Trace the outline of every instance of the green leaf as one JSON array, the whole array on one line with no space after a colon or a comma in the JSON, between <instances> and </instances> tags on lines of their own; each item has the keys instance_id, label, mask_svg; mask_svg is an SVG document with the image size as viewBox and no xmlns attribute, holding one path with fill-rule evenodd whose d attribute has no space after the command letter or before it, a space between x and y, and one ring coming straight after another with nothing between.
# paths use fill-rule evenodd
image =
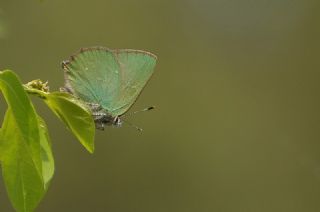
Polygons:
<instances>
[{"instance_id":1,"label":"green leaf","mask_svg":"<svg viewBox=\"0 0 320 212\"><path fill-rule=\"evenodd\" d=\"M48 130L46 125L42 118L38 116L40 135L41 154L42 162L42 173L45 189L47 189L52 178L54 173L54 160L51 148L51 144L50 139L48 134Z\"/></svg>"},{"instance_id":2,"label":"green leaf","mask_svg":"<svg viewBox=\"0 0 320 212\"><path fill-rule=\"evenodd\" d=\"M8 107L0 133L0 155L3 177L8 194L13 206L17 211L26 212L33 211L36 207L44 195L46 190L53 175L54 169L54 164L46 126L42 120L37 115L21 83L15 74L10 71L0 72L0 88L7 102Z\"/></svg>"},{"instance_id":3,"label":"green leaf","mask_svg":"<svg viewBox=\"0 0 320 212\"><path fill-rule=\"evenodd\" d=\"M92 154L94 150L94 145L95 127L93 119L91 114L89 110L81 103L72 96L66 93L56 92L46 94L45 99L44 99L47 104L54 112L67 126L73 133L84 147Z\"/></svg>"},{"instance_id":4,"label":"green leaf","mask_svg":"<svg viewBox=\"0 0 320 212\"><path fill-rule=\"evenodd\" d=\"M44 100L52 111L62 120L85 148L92 154L94 150L94 143L95 127L93 119L90 110L86 107L84 103L77 99L76 99L71 95L67 93L58 92L48 93L47 84L42 82L39 80L34 80L25 85L25 90L30 94L35 95Z\"/></svg>"},{"instance_id":5,"label":"green leaf","mask_svg":"<svg viewBox=\"0 0 320 212\"><path fill-rule=\"evenodd\" d=\"M41 200L45 193L45 187L43 179L35 165L33 159L26 142L25 141L16 126L16 122L14 118L14 115L10 109L7 110L4 122L7 127L3 127L3 139L7 144L6 154L4 159L2 161L2 171L3 177L9 197L11 201L13 206L17 211L26 212L33 211Z\"/></svg>"},{"instance_id":6,"label":"green leaf","mask_svg":"<svg viewBox=\"0 0 320 212\"><path fill-rule=\"evenodd\" d=\"M11 109L18 128L21 133L21 135L27 144L29 151L31 151L32 158L36 167L37 167L39 173L42 173L42 169L40 147L39 133L37 116L31 103L21 83L15 74L11 71L4 71L0 73L0 87L5 98L9 108Z\"/></svg>"}]
</instances>

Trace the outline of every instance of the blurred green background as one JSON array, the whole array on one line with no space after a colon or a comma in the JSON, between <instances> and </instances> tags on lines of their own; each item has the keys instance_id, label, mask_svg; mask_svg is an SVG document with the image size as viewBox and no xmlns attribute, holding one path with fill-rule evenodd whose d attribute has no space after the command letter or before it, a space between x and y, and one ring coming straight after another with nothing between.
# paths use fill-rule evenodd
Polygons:
<instances>
[{"instance_id":1,"label":"blurred green background","mask_svg":"<svg viewBox=\"0 0 320 212\"><path fill-rule=\"evenodd\" d=\"M50 188L37 211L54 212L58 211L79 212L95 211L130 212L249 212L320 211L320 64L319 60L320 40L320 1L282 0L135 0L80 1L76 0L30 0L26 1L0 0L0 69L11 68L26 82L36 79L48 80L52 91L63 85L63 75L59 63L80 48L99 45L114 48L128 48L148 50L158 55L158 63L153 77L131 111L139 110L151 105L158 106L155 111L134 115L129 120L144 129L143 134L128 125L119 129L109 128L103 132L97 131L95 153L91 156L39 99L33 98L37 109L47 122L53 143L56 165L56 172ZM0 189L0 212L13 212L1 178ZM1 95L1 115L6 108Z\"/></svg>"}]
</instances>

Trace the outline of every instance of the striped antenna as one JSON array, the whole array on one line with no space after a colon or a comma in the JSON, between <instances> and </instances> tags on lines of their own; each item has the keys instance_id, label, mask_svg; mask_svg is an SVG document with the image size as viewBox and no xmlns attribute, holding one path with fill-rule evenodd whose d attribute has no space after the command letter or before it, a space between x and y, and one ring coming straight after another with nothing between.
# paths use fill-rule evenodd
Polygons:
<instances>
[{"instance_id":1,"label":"striped antenna","mask_svg":"<svg viewBox=\"0 0 320 212\"><path fill-rule=\"evenodd\" d=\"M130 113L120 116L124 124L125 123L129 125L129 126L133 127L139 131L142 132L143 130L143 129L139 127L124 119L123 118L132 116L134 114L142 112L149 111L153 109L155 109L155 107L153 106L149 106L151 107L148 107L144 109L132 112L133 113Z\"/></svg>"}]
</instances>

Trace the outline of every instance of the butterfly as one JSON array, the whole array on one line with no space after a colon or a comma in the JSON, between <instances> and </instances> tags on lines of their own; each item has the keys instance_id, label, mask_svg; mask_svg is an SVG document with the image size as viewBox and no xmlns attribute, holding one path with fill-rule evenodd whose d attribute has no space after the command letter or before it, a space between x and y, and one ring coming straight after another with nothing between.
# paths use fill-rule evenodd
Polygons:
<instances>
[{"instance_id":1,"label":"butterfly","mask_svg":"<svg viewBox=\"0 0 320 212\"><path fill-rule=\"evenodd\" d=\"M90 48L83 48L68 60L62 62L62 67L64 71L65 83L62 90L71 94L86 103L90 108L97 129L104 130L105 125L121 126L122 122L120 117L127 112L134 103L138 97L153 73L157 58L154 54L142 50L122 49L118 49L114 50L103 47L94 47Z\"/></svg>"}]
</instances>

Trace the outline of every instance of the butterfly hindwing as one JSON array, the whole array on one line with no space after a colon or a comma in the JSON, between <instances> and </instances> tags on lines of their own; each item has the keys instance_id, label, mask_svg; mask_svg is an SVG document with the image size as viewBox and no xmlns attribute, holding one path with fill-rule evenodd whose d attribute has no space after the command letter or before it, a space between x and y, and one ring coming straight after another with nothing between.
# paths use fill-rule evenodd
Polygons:
<instances>
[{"instance_id":1,"label":"butterfly hindwing","mask_svg":"<svg viewBox=\"0 0 320 212\"><path fill-rule=\"evenodd\" d=\"M116 50L115 52L117 60L119 64L119 72L120 84L119 95L117 95L117 99L111 103L113 110L112 112L118 114L122 114L126 112L131 106L135 101L139 95L153 73L154 67L156 63L156 57L149 53L141 51L133 50Z\"/></svg>"},{"instance_id":2,"label":"butterfly hindwing","mask_svg":"<svg viewBox=\"0 0 320 212\"><path fill-rule=\"evenodd\" d=\"M66 82L65 87L76 96L86 102L99 104L112 115L115 116L125 113L132 105L151 76L156 62L156 56L150 53L138 50L112 50L104 48L91 48L82 50L77 54L72 56L70 61L63 63L64 66Z\"/></svg>"}]
</instances>

